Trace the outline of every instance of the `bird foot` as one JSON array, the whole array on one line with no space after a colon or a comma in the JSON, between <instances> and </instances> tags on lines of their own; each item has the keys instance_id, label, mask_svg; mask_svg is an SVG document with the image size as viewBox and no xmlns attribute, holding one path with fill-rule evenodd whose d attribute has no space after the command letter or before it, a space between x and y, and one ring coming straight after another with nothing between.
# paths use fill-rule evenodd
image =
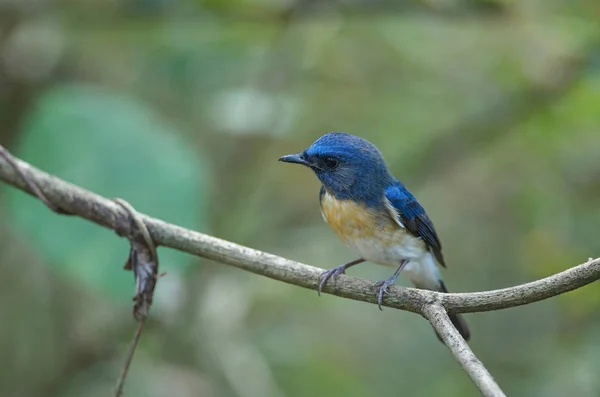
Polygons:
<instances>
[{"instance_id":1,"label":"bird foot","mask_svg":"<svg viewBox=\"0 0 600 397\"><path fill-rule=\"evenodd\" d=\"M383 301L383 296L388 292L388 288L393 285L394 285L397 277L393 276L384 281L379 281L375 283L375 285L378 289L378 306L381 311L382 309L381 305Z\"/></svg>"},{"instance_id":2,"label":"bird foot","mask_svg":"<svg viewBox=\"0 0 600 397\"><path fill-rule=\"evenodd\" d=\"M322 288L329 279L333 279L339 275L341 274L345 274L345 271L347 267L346 265L342 265L332 269L325 271L321 274L319 278L318 294L320 297Z\"/></svg>"}]
</instances>

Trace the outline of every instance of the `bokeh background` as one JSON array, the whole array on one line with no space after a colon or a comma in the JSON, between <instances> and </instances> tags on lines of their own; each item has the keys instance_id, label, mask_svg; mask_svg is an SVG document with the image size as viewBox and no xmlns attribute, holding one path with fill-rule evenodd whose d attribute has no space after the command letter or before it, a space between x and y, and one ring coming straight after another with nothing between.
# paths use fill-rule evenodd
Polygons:
<instances>
[{"instance_id":1,"label":"bokeh background","mask_svg":"<svg viewBox=\"0 0 600 397\"><path fill-rule=\"evenodd\" d=\"M344 131L363 136L380 147L395 174L416 194L436 224L449 266L443 275L452 291L478 291L520 284L566 269L600 254L600 3L596 0L424 0L420 1L222 0L1 0L0 5L0 143L27 162L107 197L122 197L143 212L177 224L328 269L356 258L325 225L318 210L318 181L308 170L276 162L280 155L300 151L325 132ZM318 294L164 248L160 250L161 268L169 273L158 284L152 315L135 357L126 389L126 396L230 397L478 396L478 392L420 316ZM122 270L129 244L111 232L76 218L56 216L32 198L5 185L0 186L0 395L5 396L110 396L136 324L131 315L133 275ZM471 346L510 396L600 397L600 286L595 284L552 300L503 311L467 315L473 334ZM389 269L365 265L353 269L350 274L378 281L389 276Z\"/></svg>"}]
</instances>

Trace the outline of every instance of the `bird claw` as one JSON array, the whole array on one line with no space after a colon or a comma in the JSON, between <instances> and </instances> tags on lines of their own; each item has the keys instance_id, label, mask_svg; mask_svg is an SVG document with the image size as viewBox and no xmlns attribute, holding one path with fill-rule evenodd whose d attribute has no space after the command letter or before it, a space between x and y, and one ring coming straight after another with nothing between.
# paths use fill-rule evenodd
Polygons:
<instances>
[{"instance_id":1,"label":"bird claw","mask_svg":"<svg viewBox=\"0 0 600 397\"><path fill-rule=\"evenodd\" d=\"M322 288L329 279L332 279L336 277L341 274L345 274L346 267L347 266L343 265L323 272L319 277L318 296L319 294L320 297Z\"/></svg>"},{"instance_id":2,"label":"bird claw","mask_svg":"<svg viewBox=\"0 0 600 397\"><path fill-rule=\"evenodd\" d=\"M383 302L383 298L384 294L388 292L388 288L393 285L395 284L396 278L397 277L390 277L390 278L384 281L379 281L375 283L375 287L379 288L378 293L378 306L380 310L383 310L381 306Z\"/></svg>"}]
</instances>

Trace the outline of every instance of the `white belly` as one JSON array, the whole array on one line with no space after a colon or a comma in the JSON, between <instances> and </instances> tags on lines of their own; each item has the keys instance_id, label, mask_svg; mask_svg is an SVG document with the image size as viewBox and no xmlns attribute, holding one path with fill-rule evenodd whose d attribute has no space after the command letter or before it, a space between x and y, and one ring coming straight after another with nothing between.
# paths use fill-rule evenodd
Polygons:
<instances>
[{"instance_id":1,"label":"white belly","mask_svg":"<svg viewBox=\"0 0 600 397\"><path fill-rule=\"evenodd\" d=\"M363 258L371 262L382 265L396 267L404 260L418 260L427 252L424 247L423 242L419 239L399 231L395 234L394 239L383 239L379 236L350 239L346 241L350 246L360 253Z\"/></svg>"},{"instance_id":2,"label":"white belly","mask_svg":"<svg viewBox=\"0 0 600 397\"><path fill-rule=\"evenodd\" d=\"M409 261L403 270L401 274L409 278L417 287L434 290L438 290L439 288L441 277L437 264L433 256L424 246L421 240L407 234L399 239L396 233L396 244L389 246L382 244L381 239L373 238L363 238L347 241L349 245L353 248L360 254L362 258L373 263L396 268L400 265L403 260Z\"/></svg>"}]
</instances>

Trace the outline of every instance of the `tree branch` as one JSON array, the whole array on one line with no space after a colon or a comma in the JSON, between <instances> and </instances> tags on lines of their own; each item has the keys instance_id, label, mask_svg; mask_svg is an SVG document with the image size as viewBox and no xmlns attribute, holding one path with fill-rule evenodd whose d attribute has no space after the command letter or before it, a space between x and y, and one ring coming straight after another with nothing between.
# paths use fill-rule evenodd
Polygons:
<instances>
[{"instance_id":1,"label":"tree branch","mask_svg":"<svg viewBox=\"0 0 600 397\"><path fill-rule=\"evenodd\" d=\"M450 322L447 313L490 311L532 303L571 291L600 279L600 258L590 259L587 262L546 278L521 285L497 290L471 293L442 293L412 288L391 287L383 302L383 306L419 313L428 319L485 397L505 396L483 365L475 356ZM214 237L167 223L161 220L140 214L139 218L146 226L154 243L234 266L250 272L305 288L317 289L321 269L256 250ZM103 197L62 180L37 169L27 163L10 156L9 152L0 150L0 179L30 194L37 195L31 185L35 184L50 203L67 213L79 216L102 226L113 229L120 235L131 239L137 237L138 229L133 230L128 212L112 200ZM327 283L323 288L323 292L363 302L378 303L374 283L341 274L335 281Z\"/></svg>"},{"instance_id":2,"label":"tree branch","mask_svg":"<svg viewBox=\"0 0 600 397\"><path fill-rule=\"evenodd\" d=\"M467 344L453 325L445 309L440 305L436 304L428 305L423 308L423 316L428 319L440 337L451 351L455 358L470 377L485 397L507 397L494 380L481 361L476 357Z\"/></svg>"},{"instance_id":3,"label":"tree branch","mask_svg":"<svg viewBox=\"0 0 600 397\"><path fill-rule=\"evenodd\" d=\"M522 285L491 291L468 293L444 293L404 287L391 287L384 300L384 306L420 313L424 305L437 302L451 313L489 311L529 304L573 290L600 279L600 257L549 277ZM305 288L316 290L321 269L243 246L201 233L180 227L142 214L141 219L145 222L153 240L157 244L207 258L267 277ZM120 235L126 236L136 232L131 229L127 212L112 200L98 195L43 172L22 161L15 158L13 162L21 168L53 204L71 213L103 226L114 230ZM323 287L323 292L363 302L378 303L373 282L341 274L334 282L329 282ZM29 186L5 159L0 156L0 179L30 194L34 194Z\"/></svg>"}]
</instances>

